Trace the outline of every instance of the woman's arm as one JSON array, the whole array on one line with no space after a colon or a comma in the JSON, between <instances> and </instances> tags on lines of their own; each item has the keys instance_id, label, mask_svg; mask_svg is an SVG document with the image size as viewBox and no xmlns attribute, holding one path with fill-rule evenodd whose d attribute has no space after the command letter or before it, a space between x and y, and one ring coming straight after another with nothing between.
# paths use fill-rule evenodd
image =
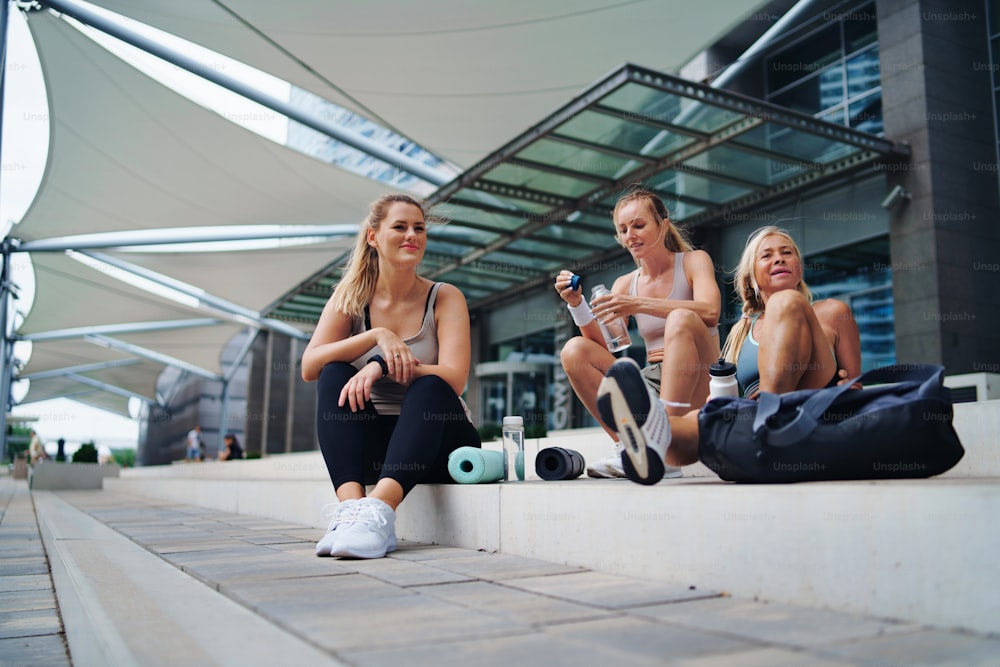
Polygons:
<instances>
[{"instance_id":1,"label":"woman's arm","mask_svg":"<svg viewBox=\"0 0 1000 667\"><path fill-rule=\"evenodd\" d=\"M828 340L834 352L838 369L842 380L852 379L861 375L861 358L859 329L849 306L843 302L835 299L826 299L813 305L813 309L825 331L832 332L833 340Z\"/></svg>"},{"instance_id":2,"label":"woman's arm","mask_svg":"<svg viewBox=\"0 0 1000 667\"><path fill-rule=\"evenodd\" d=\"M315 330L302 356L301 373L304 380L309 382L317 380L324 366L335 361L352 362L376 345L380 345L384 338L390 334L398 338L390 331L380 327L352 336L351 331L352 322L350 316L334 308L331 298L327 303Z\"/></svg>"},{"instance_id":3,"label":"woman's arm","mask_svg":"<svg viewBox=\"0 0 1000 667\"><path fill-rule=\"evenodd\" d=\"M640 313L665 318L675 309L682 308L695 312L708 327L717 326L721 310L721 294L715 278L714 269L711 259L706 252L699 250L684 254L684 272L691 284L693 293L693 300L672 300L656 297L630 296L627 292L631 274L623 276L616 281L612 290L612 296L602 299L599 306L595 305L594 309L595 315L613 312L626 317Z\"/></svg>"},{"instance_id":4,"label":"woman's arm","mask_svg":"<svg viewBox=\"0 0 1000 667\"><path fill-rule=\"evenodd\" d=\"M567 270L563 270L556 277L556 287L561 298L570 306L579 306L585 299L584 295L579 291L563 287L564 284L568 284L569 279L573 274ZM587 338L603 346L606 344L595 314L595 319L582 326L577 325L579 330L583 337ZM613 286L613 291L618 288L619 283L623 278L619 278Z\"/></svg>"},{"instance_id":5,"label":"woman's arm","mask_svg":"<svg viewBox=\"0 0 1000 667\"><path fill-rule=\"evenodd\" d=\"M418 363L413 370L413 378L429 375L439 376L460 396L465 390L471 363L471 343L470 320L466 299L461 291L452 285L445 283L438 290L435 306L435 317L438 339L438 364Z\"/></svg>"}]
</instances>

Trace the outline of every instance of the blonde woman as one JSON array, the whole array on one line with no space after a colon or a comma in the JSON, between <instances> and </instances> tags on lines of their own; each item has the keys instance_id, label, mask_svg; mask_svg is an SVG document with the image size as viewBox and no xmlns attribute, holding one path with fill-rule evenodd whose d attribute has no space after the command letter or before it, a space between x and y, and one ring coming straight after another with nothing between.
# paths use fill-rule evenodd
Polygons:
<instances>
[{"instance_id":1,"label":"blonde woman","mask_svg":"<svg viewBox=\"0 0 1000 667\"><path fill-rule=\"evenodd\" d=\"M480 440L461 398L470 368L470 317L464 296L456 287L419 277L417 270L427 248L427 215L419 202L404 194L389 194L375 201L360 229L347 271L326 305L302 359L302 378L318 382L317 431L320 447L339 501L325 536L317 543L316 555L377 559L396 549L395 509L418 482L448 482L447 454L460 446L480 446ZM366 485L375 485L367 496Z\"/></svg>"},{"instance_id":2,"label":"blonde woman","mask_svg":"<svg viewBox=\"0 0 1000 667\"><path fill-rule=\"evenodd\" d=\"M729 334L722 354L737 365L737 376L743 396L754 398L761 392L779 393L838 384L861 374L859 330L848 305L833 299L813 303L803 276L802 255L789 233L770 225L750 235L733 281L742 302L742 317ZM665 465L686 465L698 460L698 433L697 410L669 418L653 392L648 391L636 364L623 358L610 368L598 391L598 406L607 423L614 424L625 444L625 470L631 480L646 484L654 484Z\"/></svg>"},{"instance_id":3,"label":"blonde woman","mask_svg":"<svg viewBox=\"0 0 1000 667\"><path fill-rule=\"evenodd\" d=\"M660 398L678 406L667 409L675 414L682 414L692 407L701 408L708 396L708 366L718 358L720 350L717 324L721 308L721 297L710 256L703 251L693 249L681 230L674 225L661 198L647 189L634 187L618 199L612 215L617 242L628 250L637 266L635 270L616 279L609 295L598 297L589 306L579 290L571 289L572 272L564 270L555 279L555 289L566 302L581 335L570 339L561 350L561 362L576 395L614 441L614 449L610 456L588 466L587 472L590 477L626 477L622 462L622 445L614 427L603 418L597 406L597 389L616 357L608 351L597 321L634 317L646 345L646 366L641 371L643 379ZM673 477L682 475L679 468L666 467L662 476Z\"/></svg>"}]
</instances>

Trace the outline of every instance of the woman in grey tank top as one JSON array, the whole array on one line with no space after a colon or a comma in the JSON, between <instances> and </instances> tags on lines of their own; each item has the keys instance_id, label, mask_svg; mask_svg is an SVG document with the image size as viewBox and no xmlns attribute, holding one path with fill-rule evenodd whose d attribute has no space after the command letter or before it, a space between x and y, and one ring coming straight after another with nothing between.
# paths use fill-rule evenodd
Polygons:
<instances>
[{"instance_id":1,"label":"woman in grey tank top","mask_svg":"<svg viewBox=\"0 0 1000 667\"><path fill-rule=\"evenodd\" d=\"M378 559L396 548L394 525L396 507L418 482L448 482L447 454L461 446L480 446L479 436L460 397L467 382L470 365L470 318L465 298L455 286L422 279L416 272L426 250L427 220L421 204L406 194L386 195L372 204L368 218L361 226L348 268L327 304L302 358L302 377L307 381L317 381L317 436L338 501L327 532L316 546L317 555ZM366 485L375 487L366 495Z\"/></svg>"}]
</instances>

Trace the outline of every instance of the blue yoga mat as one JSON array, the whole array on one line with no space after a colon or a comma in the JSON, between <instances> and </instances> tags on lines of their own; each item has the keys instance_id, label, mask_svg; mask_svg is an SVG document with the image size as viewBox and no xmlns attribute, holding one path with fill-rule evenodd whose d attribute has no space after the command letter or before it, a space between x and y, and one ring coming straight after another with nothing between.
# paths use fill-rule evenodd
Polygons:
<instances>
[{"instance_id":1,"label":"blue yoga mat","mask_svg":"<svg viewBox=\"0 0 1000 667\"><path fill-rule=\"evenodd\" d=\"M501 480L503 476L503 453L499 451L487 450L469 446L457 448L448 455L448 471L452 478L458 483L466 484L489 483Z\"/></svg>"}]
</instances>

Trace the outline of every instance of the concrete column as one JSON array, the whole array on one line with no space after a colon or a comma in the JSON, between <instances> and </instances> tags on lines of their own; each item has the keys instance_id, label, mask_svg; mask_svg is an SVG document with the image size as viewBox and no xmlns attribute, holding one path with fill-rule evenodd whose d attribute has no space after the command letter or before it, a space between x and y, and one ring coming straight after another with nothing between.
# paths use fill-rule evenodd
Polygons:
<instances>
[{"instance_id":1,"label":"concrete column","mask_svg":"<svg viewBox=\"0 0 1000 667\"><path fill-rule=\"evenodd\" d=\"M897 358L901 362L943 363L951 374L995 368L1000 355L1000 310L996 306L1000 292L1000 205L989 52L984 2L953 3L947 0L877 0L885 136L910 143L912 162L885 166L888 190L899 184L911 195L890 209L890 224Z\"/></svg>"}]
</instances>

